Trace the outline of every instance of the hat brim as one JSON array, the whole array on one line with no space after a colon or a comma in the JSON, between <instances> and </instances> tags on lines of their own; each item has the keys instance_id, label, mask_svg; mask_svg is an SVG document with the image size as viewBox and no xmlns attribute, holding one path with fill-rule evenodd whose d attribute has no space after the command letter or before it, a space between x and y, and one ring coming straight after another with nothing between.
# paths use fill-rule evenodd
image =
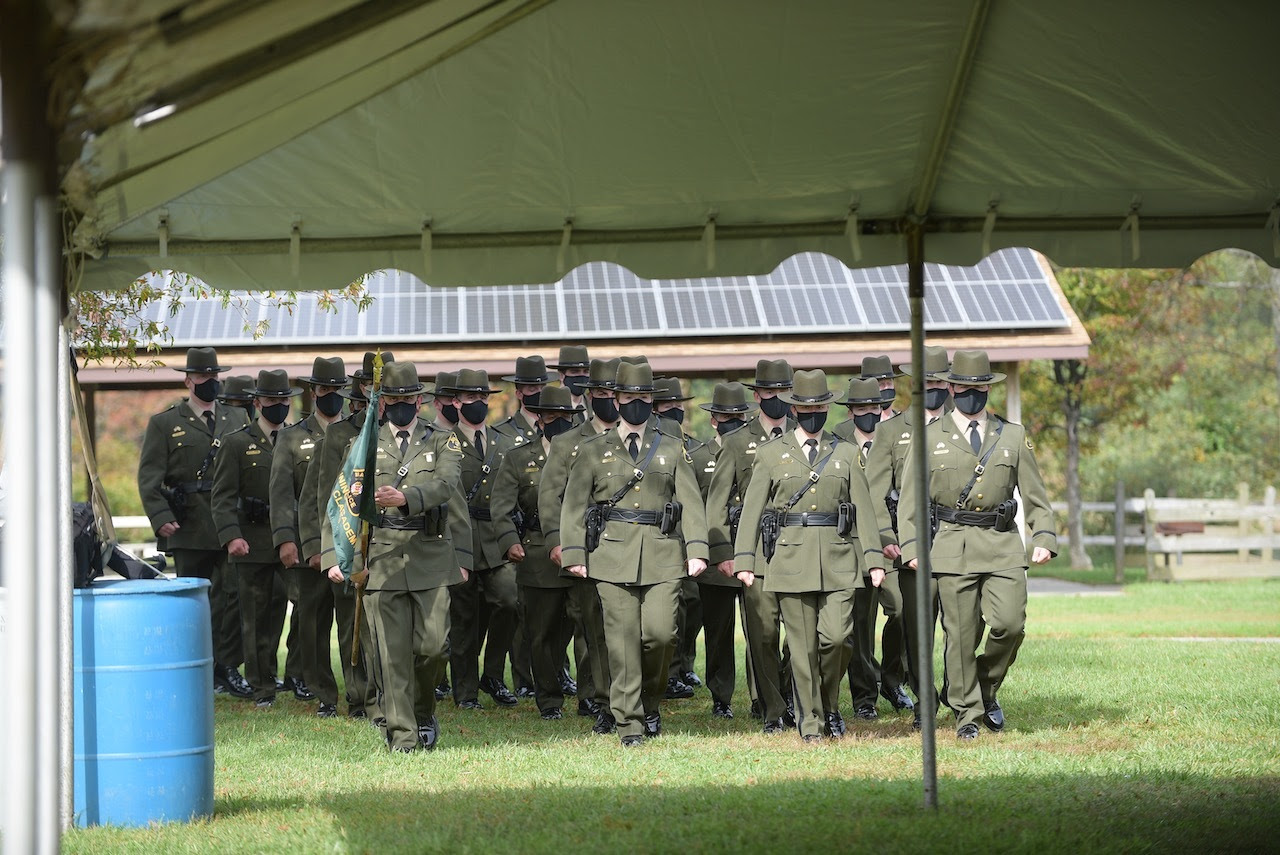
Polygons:
<instances>
[{"instance_id":1,"label":"hat brim","mask_svg":"<svg viewBox=\"0 0 1280 855\"><path fill-rule=\"evenodd\" d=\"M926 372L924 376L928 379L937 380L945 380L945 375L950 368L939 371ZM908 363L901 366L901 376L909 377L913 376L911 363Z\"/></svg>"},{"instance_id":2,"label":"hat brim","mask_svg":"<svg viewBox=\"0 0 1280 855\"><path fill-rule=\"evenodd\" d=\"M653 394L657 391L655 387L651 385L647 386L639 385L620 385L616 384L612 387L617 393L636 394Z\"/></svg>"},{"instance_id":3,"label":"hat brim","mask_svg":"<svg viewBox=\"0 0 1280 855\"><path fill-rule=\"evenodd\" d=\"M944 376L933 375L934 379L941 380L954 385L975 386L988 385L1005 381L1007 374L999 372L993 372L992 374L979 377L964 377L948 374Z\"/></svg>"},{"instance_id":4,"label":"hat brim","mask_svg":"<svg viewBox=\"0 0 1280 855\"><path fill-rule=\"evenodd\" d=\"M581 363L566 363L548 364L547 368L560 371L574 369L588 370L590 366L590 362L583 362Z\"/></svg>"},{"instance_id":5,"label":"hat brim","mask_svg":"<svg viewBox=\"0 0 1280 855\"><path fill-rule=\"evenodd\" d=\"M322 378L311 376L313 377L299 377L298 381L310 385L347 386L353 378L349 375L342 378Z\"/></svg>"},{"instance_id":6,"label":"hat brim","mask_svg":"<svg viewBox=\"0 0 1280 855\"><path fill-rule=\"evenodd\" d=\"M465 387L451 386L442 390L445 394L456 396L465 393L495 394L501 392L501 389L482 387Z\"/></svg>"},{"instance_id":7,"label":"hat brim","mask_svg":"<svg viewBox=\"0 0 1280 855\"><path fill-rule=\"evenodd\" d=\"M669 402L683 402L693 400L695 396L667 397L660 397L655 394L654 404Z\"/></svg>"},{"instance_id":8,"label":"hat brim","mask_svg":"<svg viewBox=\"0 0 1280 855\"><path fill-rule=\"evenodd\" d=\"M299 387L291 387L287 390L265 390L257 388L253 389L248 393L251 397L278 398L285 398L294 397L302 394L303 390Z\"/></svg>"},{"instance_id":9,"label":"hat brim","mask_svg":"<svg viewBox=\"0 0 1280 855\"><path fill-rule=\"evenodd\" d=\"M862 406L879 405L885 403L884 399L878 397L873 399L839 399L832 402L832 403L849 407Z\"/></svg>"},{"instance_id":10,"label":"hat brim","mask_svg":"<svg viewBox=\"0 0 1280 855\"><path fill-rule=\"evenodd\" d=\"M745 414L754 411L758 407L753 403L738 405L717 405L713 403L706 403L697 405L702 409L710 413L735 415L736 414Z\"/></svg>"},{"instance_id":11,"label":"hat brim","mask_svg":"<svg viewBox=\"0 0 1280 855\"><path fill-rule=\"evenodd\" d=\"M789 382L779 382L769 383L751 383L743 382L742 385L753 390L758 389L780 391L792 388L793 383Z\"/></svg>"},{"instance_id":12,"label":"hat brim","mask_svg":"<svg viewBox=\"0 0 1280 855\"><path fill-rule=\"evenodd\" d=\"M778 398L786 403L798 406L818 406L835 403L836 395L829 391L825 396L821 396L815 399L811 398L798 398L793 394L789 393L779 393Z\"/></svg>"},{"instance_id":13,"label":"hat brim","mask_svg":"<svg viewBox=\"0 0 1280 855\"><path fill-rule=\"evenodd\" d=\"M188 367L176 368L174 370L184 373L221 373L233 370L232 367L218 366L210 366L212 367L192 368Z\"/></svg>"},{"instance_id":14,"label":"hat brim","mask_svg":"<svg viewBox=\"0 0 1280 855\"><path fill-rule=\"evenodd\" d=\"M555 413L567 415L585 412L585 407L580 405L564 407L545 407L537 405L535 406L527 406L524 408L533 413L538 415Z\"/></svg>"},{"instance_id":15,"label":"hat brim","mask_svg":"<svg viewBox=\"0 0 1280 855\"><path fill-rule=\"evenodd\" d=\"M550 375L546 375L540 378L522 377L515 375L507 375L500 378L503 381L521 385L545 385L550 383L551 379Z\"/></svg>"}]
</instances>

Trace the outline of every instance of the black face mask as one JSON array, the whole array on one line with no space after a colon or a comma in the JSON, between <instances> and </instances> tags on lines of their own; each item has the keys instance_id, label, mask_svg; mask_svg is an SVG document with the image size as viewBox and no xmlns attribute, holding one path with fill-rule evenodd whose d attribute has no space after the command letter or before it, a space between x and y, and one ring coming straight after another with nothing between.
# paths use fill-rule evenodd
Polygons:
<instances>
[{"instance_id":1,"label":"black face mask","mask_svg":"<svg viewBox=\"0 0 1280 855\"><path fill-rule=\"evenodd\" d=\"M611 398L593 397L591 401L592 412L597 418L606 423L612 423L618 421L619 415L615 400Z\"/></svg>"},{"instance_id":2,"label":"black face mask","mask_svg":"<svg viewBox=\"0 0 1280 855\"><path fill-rule=\"evenodd\" d=\"M769 418L776 420L786 417L790 411L790 405L784 402L777 396L766 398L762 398L759 405L762 413Z\"/></svg>"},{"instance_id":3,"label":"black face mask","mask_svg":"<svg viewBox=\"0 0 1280 855\"><path fill-rule=\"evenodd\" d=\"M464 404L458 409L461 415L469 424L478 425L483 424L488 414L488 405L487 401L476 401Z\"/></svg>"},{"instance_id":4,"label":"black face mask","mask_svg":"<svg viewBox=\"0 0 1280 855\"><path fill-rule=\"evenodd\" d=\"M570 419L566 418L556 418L551 421L543 425L542 430L544 437L549 441L571 429L573 425Z\"/></svg>"},{"instance_id":5,"label":"black face mask","mask_svg":"<svg viewBox=\"0 0 1280 855\"><path fill-rule=\"evenodd\" d=\"M679 424L683 424L685 415L685 412L683 408L673 408L660 412L659 417L669 419Z\"/></svg>"},{"instance_id":6,"label":"black face mask","mask_svg":"<svg viewBox=\"0 0 1280 855\"><path fill-rule=\"evenodd\" d=\"M523 407L536 407L540 403L541 391L529 394L527 394L521 397Z\"/></svg>"},{"instance_id":7,"label":"black face mask","mask_svg":"<svg viewBox=\"0 0 1280 855\"><path fill-rule=\"evenodd\" d=\"M718 422L716 426L717 434L724 435L745 425L745 420L740 418L736 418Z\"/></svg>"},{"instance_id":8,"label":"black face mask","mask_svg":"<svg viewBox=\"0 0 1280 855\"><path fill-rule=\"evenodd\" d=\"M874 432L876 427L880 420L880 414L874 412L865 414L853 416L853 420L857 428L865 434L870 434Z\"/></svg>"},{"instance_id":9,"label":"black face mask","mask_svg":"<svg viewBox=\"0 0 1280 855\"><path fill-rule=\"evenodd\" d=\"M575 397L581 397L585 391L583 384L589 380L589 376L583 375L572 375L564 378L564 386L570 390L571 394Z\"/></svg>"},{"instance_id":10,"label":"black face mask","mask_svg":"<svg viewBox=\"0 0 1280 855\"><path fill-rule=\"evenodd\" d=\"M283 424L287 417L291 406L287 403L278 403L265 406L261 408L262 417L270 424Z\"/></svg>"},{"instance_id":11,"label":"black face mask","mask_svg":"<svg viewBox=\"0 0 1280 855\"><path fill-rule=\"evenodd\" d=\"M812 434L817 434L822 430L826 422L828 414L827 412L810 412L797 414L797 421L800 427L806 432Z\"/></svg>"},{"instance_id":12,"label":"black face mask","mask_svg":"<svg viewBox=\"0 0 1280 855\"><path fill-rule=\"evenodd\" d=\"M215 401L222 389L222 383L216 379L210 379L197 384L195 384L192 391L198 399L207 403Z\"/></svg>"},{"instance_id":13,"label":"black face mask","mask_svg":"<svg viewBox=\"0 0 1280 855\"><path fill-rule=\"evenodd\" d=\"M880 390L880 395L882 400L881 407L882 411L891 408L892 405L896 397L896 390L893 386L888 388Z\"/></svg>"},{"instance_id":14,"label":"black face mask","mask_svg":"<svg viewBox=\"0 0 1280 855\"><path fill-rule=\"evenodd\" d=\"M621 405L618 409L623 420L631 425L644 425L652 415L653 407L651 402L640 400L633 400Z\"/></svg>"},{"instance_id":15,"label":"black face mask","mask_svg":"<svg viewBox=\"0 0 1280 855\"><path fill-rule=\"evenodd\" d=\"M402 427L410 425L418 415L418 407L415 403L407 401L400 401L393 403L387 404L384 411L385 420L396 426Z\"/></svg>"},{"instance_id":16,"label":"black face mask","mask_svg":"<svg viewBox=\"0 0 1280 855\"><path fill-rule=\"evenodd\" d=\"M925 408L929 410L939 410L945 405L949 392L948 388L931 388L924 391L924 397Z\"/></svg>"},{"instance_id":17,"label":"black face mask","mask_svg":"<svg viewBox=\"0 0 1280 855\"><path fill-rule=\"evenodd\" d=\"M980 391L976 388L971 387L953 396L955 404L957 410L966 415L975 415L983 411L988 399L988 392Z\"/></svg>"},{"instance_id":18,"label":"black face mask","mask_svg":"<svg viewBox=\"0 0 1280 855\"><path fill-rule=\"evenodd\" d=\"M459 420L459 412L456 404L438 404L437 409L440 414L449 422L456 425Z\"/></svg>"},{"instance_id":19,"label":"black face mask","mask_svg":"<svg viewBox=\"0 0 1280 855\"><path fill-rule=\"evenodd\" d=\"M315 404L317 411L327 417L332 417L341 412L343 405L343 399L338 393L334 392L315 397Z\"/></svg>"}]
</instances>

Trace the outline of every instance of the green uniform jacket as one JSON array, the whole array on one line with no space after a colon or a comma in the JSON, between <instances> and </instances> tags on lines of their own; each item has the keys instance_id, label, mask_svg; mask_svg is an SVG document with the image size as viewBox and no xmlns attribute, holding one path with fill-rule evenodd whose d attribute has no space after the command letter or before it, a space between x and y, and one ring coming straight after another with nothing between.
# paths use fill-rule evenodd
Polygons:
<instances>
[{"instance_id":1,"label":"green uniform jacket","mask_svg":"<svg viewBox=\"0 0 1280 855\"><path fill-rule=\"evenodd\" d=\"M278 560L278 553L272 541L272 528L269 517L259 522L250 522L247 510L240 507L245 499L258 499L265 505L269 502L273 454L273 445L256 422L228 436L215 460L212 499L212 513L220 544L224 547L234 539L243 538L249 543L249 554L238 561L269 564Z\"/></svg>"},{"instance_id":2,"label":"green uniform jacket","mask_svg":"<svg viewBox=\"0 0 1280 855\"><path fill-rule=\"evenodd\" d=\"M447 503L449 524L421 530L395 530L372 527L368 558L368 590L418 591L462 583L460 567L471 568L471 528L460 484L461 452L456 438L449 433L437 431L419 419L412 430L406 455L402 459L394 427L388 424L379 429L374 489L386 485L397 486L408 502L404 507L384 509L385 516L408 518L422 516ZM324 566L330 566L331 545L326 543Z\"/></svg>"},{"instance_id":3,"label":"green uniform jacket","mask_svg":"<svg viewBox=\"0 0 1280 855\"><path fill-rule=\"evenodd\" d=\"M145 432L139 459L138 486L141 500L154 532L176 519L160 490L161 486L202 480L212 482L214 465L211 461L201 478L196 477L208 456L214 437L202 416L197 416L185 399L150 418ZM167 548L207 549L215 550L221 547L211 513L211 492L190 492L186 498L185 517L178 531L167 539ZM216 438L220 441L248 424L247 413L242 409L215 403L214 408Z\"/></svg>"},{"instance_id":4,"label":"green uniform jacket","mask_svg":"<svg viewBox=\"0 0 1280 855\"><path fill-rule=\"evenodd\" d=\"M298 544L301 559L300 509L313 516L315 507L299 504L307 472L319 452L324 429L313 414L280 432L273 453L270 491L272 536L274 545L278 548L289 541ZM317 534L319 527L312 523Z\"/></svg>"},{"instance_id":5,"label":"green uniform jacket","mask_svg":"<svg viewBox=\"0 0 1280 855\"><path fill-rule=\"evenodd\" d=\"M1022 426L989 414L981 454L974 454L967 437L963 436L952 418L946 415L927 426L921 434L930 463L930 500L944 507L954 508L982 455L995 445L983 472L976 480L964 506L966 510L989 511L1012 496L1016 486L1024 503L1026 521L1032 532L1031 547L1043 546L1056 554L1057 546L1055 522L1032 445ZM931 552L931 571L934 575L990 573L1028 567L1028 551L1018 531L997 532L993 529L942 522L934 539ZM914 518L916 488L913 463L909 457L904 469L899 521L903 564L918 557L917 522Z\"/></svg>"},{"instance_id":6,"label":"green uniform jacket","mask_svg":"<svg viewBox=\"0 0 1280 855\"><path fill-rule=\"evenodd\" d=\"M560 524L562 507L571 469L577 458L580 445L585 440L598 434L596 422L588 420L554 438L543 470L538 493L539 516L542 521L545 546L548 552L561 544Z\"/></svg>"},{"instance_id":7,"label":"green uniform jacket","mask_svg":"<svg viewBox=\"0 0 1280 855\"><path fill-rule=\"evenodd\" d=\"M514 446L511 438L491 428L485 431L485 455L480 455L473 443L474 433L460 426L453 431L462 453L461 481L464 498L470 493L470 511L478 511L482 516L491 516L492 492L497 473L505 456ZM483 570L498 568L506 563L505 552L498 545L499 524L492 519L472 518L474 569Z\"/></svg>"},{"instance_id":8,"label":"green uniform jacket","mask_svg":"<svg viewBox=\"0 0 1280 855\"><path fill-rule=\"evenodd\" d=\"M730 536L729 509L741 505L751 480L757 449L773 438L757 416L740 428L721 436L721 444L707 500L711 562L715 564L734 558L734 544ZM795 430L794 421L789 419L783 433Z\"/></svg>"},{"instance_id":9,"label":"green uniform jacket","mask_svg":"<svg viewBox=\"0 0 1280 855\"><path fill-rule=\"evenodd\" d=\"M869 490L876 508L882 547L898 543L898 536L894 527L896 522L890 514L886 500L895 488L901 493L902 476L911 444L912 429L909 410L882 422L877 427L866 470Z\"/></svg>"},{"instance_id":10,"label":"green uniform jacket","mask_svg":"<svg viewBox=\"0 0 1280 855\"><path fill-rule=\"evenodd\" d=\"M567 587L571 583L549 557L541 527L538 498L540 483L548 456L539 438L515 448L506 455L497 473L492 494L491 513L498 532L498 545L503 555L516 543L523 544L526 558L516 564L518 583L532 587L543 588ZM517 531L511 515L518 506L524 517L526 527L522 537ZM538 524L538 529L529 528L530 523Z\"/></svg>"},{"instance_id":11,"label":"green uniform jacket","mask_svg":"<svg viewBox=\"0 0 1280 855\"><path fill-rule=\"evenodd\" d=\"M523 412L519 410L501 423L491 426L491 431L496 431L509 439L512 446L520 446L534 442L539 436L538 429L534 424L530 423Z\"/></svg>"},{"instance_id":12,"label":"green uniform jacket","mask_svg":"<svg viewBox=\"0 0 1280 855\"><path fill-rule=\"evenodd\" d=\"M351 441L363 427L366 409L333 423L325 428L313 451L315 465L308 468L298 505L315 509L314 516L300 513L298 520L301 552L304 562L323 552L326 536L331 545L332 537L327 512L331 489L345 461L346 451Z\"/></svg>"},{"instance_id":13,"label":"green uniform jacket","mask_svg":"<svg viewBox=\"0 0 1280 855\"><path fill-rule=\"evenodd\" d=\"M856 510L856 532L841 537L834 526L782 526L774 555L766 569L766 590L775 593L798 593L852 589L863 585L863 575L884 566L874 512L856 447L844 441L834 443L832 434L824 432L819 441L817 463L832 454L815 483L804 447L798 443L793 431L759 448L755 468L746 496L736 544L735 572L752 571L766 563L757 554L761 514L767 509L783 509L792 495L808 484L808 491L788 512L835 513L842 502L852 502Z\"/></svg>"},{"instance_id":14,"label":"green uniform jacket","mask_svg":"<svg viewBox=\"0 0 1280 855\"><path fill-rule=\"evenodd\" d=\"M686 577L685 559L707 558L706 518L691 461L678 440L647 429L638 461L634 462L615 428L583 442L569 478L561 513L562 559L563 566L588 565L591 579L619 584L649 585ZM635 468L643 462L653 442L660 443L643 477L615 504L617 509L661 512L664 504L674 499L683 505L681 531L664 536L657 525L643 525L614 520L606 521L598 546L589 563L585 543L585 514L589 503L605 503L631 478Z\"/></svg>"},{"instance_id":15,"label":"green uniform jacket","mask_svg":"<svg viewBox=\"0 0 1280 855\"><path fill-rule=\"evenodd\" d=\"M694 473L705 503L709 495L720 446L714 439L710 442L704 443L692 437L686 437L686 448L693 462ZM699 584L739 588L742 584L735 578L727 577L712 564L696 580ZM707 520L710 524L710 512Z\"/></svg>"}]
</instances>

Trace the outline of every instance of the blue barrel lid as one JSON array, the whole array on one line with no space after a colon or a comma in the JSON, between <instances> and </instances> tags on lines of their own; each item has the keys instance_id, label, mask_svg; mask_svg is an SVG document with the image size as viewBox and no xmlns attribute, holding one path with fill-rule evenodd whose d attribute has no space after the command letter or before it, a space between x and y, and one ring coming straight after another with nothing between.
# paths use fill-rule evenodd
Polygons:
<instances>
[{"instance_id":1,"label":"blue barrel lid","mask_svg":"<svg viewBox=\"0 0 1280 855\"><path fill-rule=\"evenodd\" d=\"M210 586L210 581L202 578L191 577L169 579L164 578L145 580L111 579L95 579L89 588L81 588L74 591L75 596L89 595L94 596L177 594L184 594Z\"/></svg>"}]
</instances>

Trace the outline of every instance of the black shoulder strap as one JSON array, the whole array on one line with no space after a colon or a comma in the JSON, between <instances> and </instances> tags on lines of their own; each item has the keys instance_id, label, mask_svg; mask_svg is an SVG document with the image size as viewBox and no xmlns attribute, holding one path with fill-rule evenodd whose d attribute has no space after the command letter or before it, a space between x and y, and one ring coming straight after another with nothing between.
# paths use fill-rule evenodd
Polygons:
<instances>
[{"instance_id":1,"label":"black shoulder strap","mask_svg":"<svg viewBox=\"0 0 1280 855\"><path fill-rule=\"evenodd\" d=\"M203 480L206 472L215 459L216 455L222 444L222 438L215 434L212 439L210 449L208 453L195 475L193 480L198 481ZM250 426L246 425L232 433L242 430L248 430Z\"/></svg>"},{"instance_id":2,"label":"black shoulder strap","mask_svg":"<svg viewBox=\"0 0 1280 855\"><path fill-rule=\"evenodd\" d=\"M831 450L823 459L819 461L811 472L808 483L803 486L790 498L782 509L784 513L796 505L813 483L818 481L823 470L832 457L840 440L839 436L831 434Z\"/></svg>"},{"instance_id":3,"label":"black shoulder strap","mask_svg":"<svg viewBox=\"0 0 1280 855\"><path fill-rule=\"evenodd\" d=\"M656 453L657 448L663 435L655 429L653 443L639 467L635 468L631 477L605 504L611 507L621 500L633 486L642 480Z\"/></svg>"},{"instance_id":4,"label":"black shoulder strap","mask_svg":"<svg viewBox=\"0 0 1280 855\"><path fill-rule=\"evenodd\" d=\"M998 416L994 418L996 425L995 429L996 439L975 467L974 471L968 482L960 493L955 506L958 509L963 509L969 495L976 483L977 478L984 474L986 464L995 449L1003 429L1004 422Z\"/></svg>"},{"instance_id":5,"label":"black shoulder strap","mask_svg":"<svg viewBox=\"0 0 1280 855\"><path fill-rule=\"evenodd\" d=\"M482 464L481 471L481 475L486 475L491 473L497 444L492 437L490 438L485 458ZM478 492L483 478L478 477L467 494L465 500L468 505Z\"/></svg>"}]
</instances>

